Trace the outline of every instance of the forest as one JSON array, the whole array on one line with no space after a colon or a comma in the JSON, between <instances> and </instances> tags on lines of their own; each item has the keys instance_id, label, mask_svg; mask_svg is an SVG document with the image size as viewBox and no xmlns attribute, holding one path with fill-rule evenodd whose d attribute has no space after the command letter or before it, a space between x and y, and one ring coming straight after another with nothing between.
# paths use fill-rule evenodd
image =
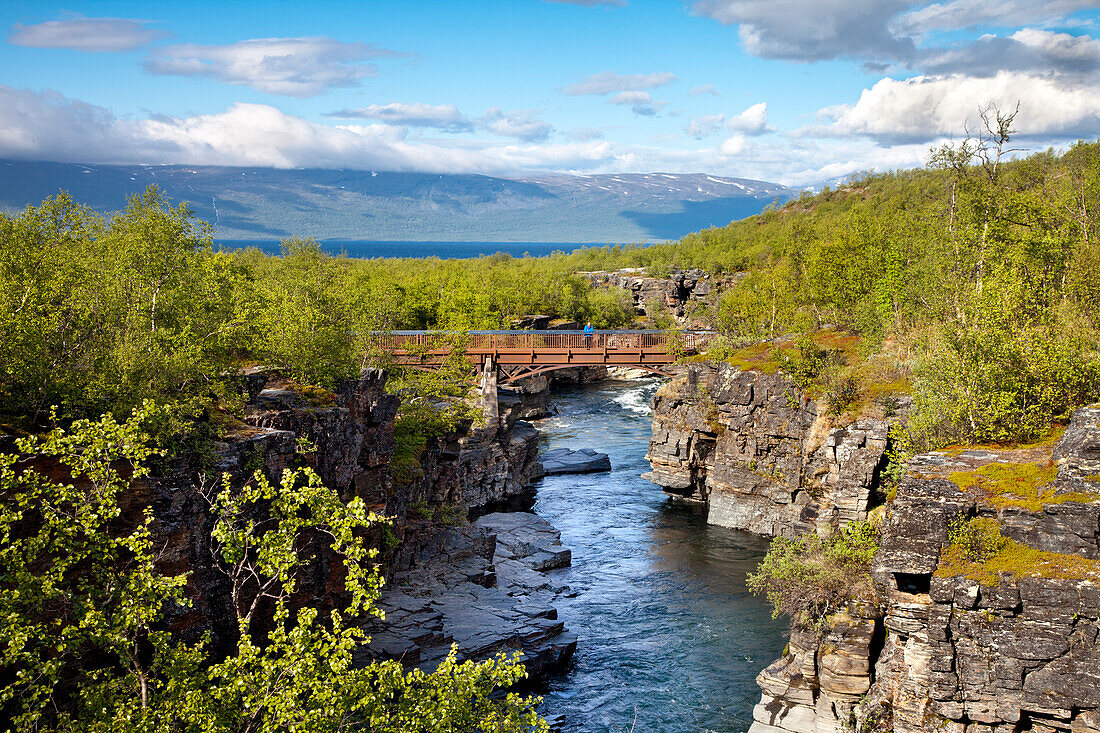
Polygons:
<instances>
[{"instance_id":1,"label":"forest","mask_svg":"<svg viewBox=\"0 0 1100 733\"><path fill-rule=\"evenodd\" d=\"M539 724L529 700L489 695L523 673L509 660L446 667L434 676L408 677L393 667L356 671L348 666L355 637L343 621L370 611L379 582L354 534L378 520L358 505L342 503L305 470L290 473L278 488L258 476L250 488L216 498L218 545L228 566L241 559L249 529L240 523L244 506L264 506L277 517L278 530L263 536L277 628L264 644L252 644L251 618L242 617L239 649L224 659L207 658L203 647L174 644L157 625L165 597L179 603L184 579L156 573L146 524L120 534L115 523L120 492L205 416L234 410L233 374L258 364L284 371L305 385L326 388L386 359L371 348L371 334L386 330L507 328L515 317L536 313L613 328L634 322L633 305L625 291L594 286L576 272L638 267L657 277L679 268L703 268L728 287L693 317L721 331L708 357L739 362L762 343L792 343L774 357L775 364L835 395L840 386L867 391L884 362L888 380L915 400L904 443L909 450L959 443L1035 440L1076 406L1100 399L1100 141L1016 159L1009 156L1012 117L997 117L982 136L933 150L924 169L860 175L847 184L675 242L647 247L592 247L544 258L358 260L325 255L312 240L287 239L279 257L217 248L211 226L152 186L115 215L101 216L63 193L0 221L0 530L4 537L0 590L0 705L16 730L196 730L319 729L322 710L338 710L342 731L376 719L374 730L396 730L439 704L470 721L498 715L498 730L526 730ZM353 604L323 623L286 605L299 564L293 538L313 528L331 535L348 568ZM28 469L27 455L53 458L94 483L94 492ZM419 388L457 397L462 389L397 377L406 397ZM845 334L842 359L810 337L823 332ZM125 587L104 592L101 585L121 562L128 568ZM53 613L74 573L83 579L62 616ZM280 677L288 659L303 660L292 685ZM74 660L97 660L74 681ZM56 696L65 678L69 697Z\"/></svg>"}]
</instances>

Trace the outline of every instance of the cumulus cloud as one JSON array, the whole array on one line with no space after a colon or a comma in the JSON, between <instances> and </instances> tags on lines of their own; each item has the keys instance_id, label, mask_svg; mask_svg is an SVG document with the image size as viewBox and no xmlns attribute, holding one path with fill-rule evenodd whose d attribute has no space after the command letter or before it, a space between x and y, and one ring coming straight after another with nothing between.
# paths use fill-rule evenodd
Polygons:
<instances>
[{"instance_id":1,"label":"cumulus cloud","mask_svg":"<svg viewBox=\"0 0 1100 733\"><path fill-rule=\"evenodd\" d=\"M808 61L869 56L878 59L900 60L912 57L916 49L911 39L894 35L887 27L891 19L912 4L909 0L699 0L692 6L695 13L712 18L726 25L737 25L741 42L749 53L763 57L802 61Z\"/></svg>"},{"instance_id":2,"label":"cumulus cloud","mask_svg":"<svg viewBox=\"0 0 1100 733\"><path fill-rule=\"evenodd\" d=\"M16 23L8 35L8 42L15 45L40 48L67 49L88 52L119 52L133 50L166 36L165 32L147 27L150 21L122 18L95 18L75 17L70 19L49 21L31 25Z\"/></svg>"},{"instance_id":3,"label":"cumulus cloud","mask_svg":"<svg viewBox=\"0 0 1100 733\"><path fill-rule=\"evenodd\" d=\"M612 96L606 101L615 105L630 105L633 112L638 115L645 116L656 116L662 108L666 106L667 102L654 100L648 92L640 91L623 91Z\"/></svg>"},{"instance_id":4,"label":"cumulus cloud","mask_svg":"<svg viewBox=\"0 0 1100 733\"><path fill-rule=\"evenodd\" d=\"M174 45L158 50L143 66L152 74L204 77L235 85L249 86L261 92L298 97L315 96L332 87L354 86L361 78L377 74L376 66L365 61L372 59L407 55L359 42L348 43L325 37L315 37L250 39L222 46L189 44Z\"/></svg>"},{"instance_id":5,"label":"cumulus cloud","mask_svg":"<svg viewBox=\"0 0 1100 733\"><path fill-rule=\"evenodd\" d=\"M716 152L722 155L732 156L739 155L746 150L747 141L744 135L739 134L735 134L723 141L718 147Z\"/></svg>"},{"instance_id":6,"label":"cumulus cloud","mask_svg":"<svg viewBox=\"0 0 1100 733\"><path fill-rule=\"evenodd\" d=\"M805 129L803 134L852 135L868 136L884 142L907 143L932 140L938 137L959 135L965 123L973 129L977 123L977 108L990 102L1004 109L1012 109L1020 103L1015 125L1022 135L1036 138L1093 136L1100 127L1100 87L1086 84L1072 85L1045 77L1011 72L1001 72L989 78L980 78L957 75L938 77L919 76L903 80L883 79L862 93L857 103L845 108L832 107L828 114L835 119L831 124Z\"/></svg>"},{"instance_id":7,"label":"cumulus cloud","mask_svg":"<svg viewBox=\"0 0 1100 733\"><path fill-rule=\"evenodd\" d=\"M684 131L691 137L701 139L717 134L724 126L737 134L731 140L748 136L756 136L775 131L767 122L767 104L762 102L751 106L739 114L728 118L723 114L708 115L693 118ZM730 144L744 144L735 142Z\"/></svg>"},{"instance_id":8,"label":"cumulus cloud","mask_svg":"<svg viewBox=\"0 0 1100 733\"><path fill-rule=\"evenodd\" d=\"M645 74L622 75L609 71L604 71L572 84L568 85L562 89L563 93L569 95L605 95L614 92L624 92L651 89L677 81L678 77L673 73L661 72Z\"/></svg>"},{"instance_id":9,"label":"cumulus cloud","mask_svg":"<svg viewBox=\"0 0 1100 733\"><path fill-rule=\"evenodd\" d=\"M760 135L775 130L767 123L767 104L762 102L751 106L729 120L727 126L732 130L747 135Z\"/></svg>"},{"instance_id":10,"label":"cumulus cloud","mask_svg":"<svg viewBox=\"0 0 1100 733\"><path fill-rule=\"evenodd\" d=\"M474 128L474 123L460 112L455 105L431 105L420 103L396 103L376 104L361 108L346 109L325 113L325 116L346 119L364 119L375 120L389 124L440 129L449 132L471 132Z\"/></svg>"},{"instance_id":11,"label":"cumulus cloud","mask_svg":"<svg viewBox=\"0 0 1100 733\"><path fill-rule=\"evenodd\" d=\"M687 93L690 96L701 96L706 95L717 96L721 96L718 92L714 85L710 84L697 86L690 89Z\"/></svg>"},{"instance_id":12,"label":"cumulus cloud","mask_svg":"<svg viewBox=\"0 0 1100 733\"><path fill-rule=\"evenodd\" d=\"M1008 36L989 33L948 46L918 45L928 33L964 30L1010 28L1033 22L1051 24L1084 8L1096 8L1089 0L951 0L941 3L916 3L912 0L695 0L693 12L736 27L745 50L757 56L805 62L844 58L861 61L866 71L884 74L903 67L927 74L965 73L972 76L991 75L1003 70L1025 70L1082 75L1100 69L1100 51L1091 37L1026 27Z\"/></svg>"}]
</instances>

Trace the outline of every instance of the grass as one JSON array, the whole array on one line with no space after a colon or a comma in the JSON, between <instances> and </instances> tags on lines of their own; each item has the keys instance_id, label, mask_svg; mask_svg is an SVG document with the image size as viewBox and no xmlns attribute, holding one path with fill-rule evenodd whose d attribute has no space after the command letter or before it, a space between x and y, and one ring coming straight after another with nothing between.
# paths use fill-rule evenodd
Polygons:
<instances>
[{"instance_id":1,"label":"grass","mask_svg":"<svg viewBox=\"0 0 1100 733\"><path fill-rule=\"evenodd\" d=\"M977 493L983 497L983 502L994 507L1017 507L1040 512L1044 505L1071 502L1090 503L1100 499L1100 494L1073 492L1055 494L1050 485L1058 472L1053 464L1021 463L991 463L972 471L951 473L949 479L963 490Z\"/></svg>"}]
</instances>

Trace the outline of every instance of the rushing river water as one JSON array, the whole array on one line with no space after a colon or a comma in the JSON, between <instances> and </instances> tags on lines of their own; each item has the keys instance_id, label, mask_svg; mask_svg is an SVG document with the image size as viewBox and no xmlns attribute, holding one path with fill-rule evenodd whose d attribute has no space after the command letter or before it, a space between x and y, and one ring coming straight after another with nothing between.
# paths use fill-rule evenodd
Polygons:
<instances>
[{"instance_id":1,"label":"rushing river water","mask_svg":"<svg viewBox=\"0 0 1100 733\"><path fill-rule=\"evenodd\" d=\"M785 624L771 619L768 605L746 589L745 577L761 560L767 542L748 534L707 525L699 509L668 502L661 489L638 476L649 468L644 458L651 430L648 402L658 383L650 382L613 382L556 391L552 403L560 413L539 423L547 447L592 448L609 454L614 470L605 474L550 476L539 483L535 511L561 530L563 544L572 550L572 566L560 576L578 595L558 602L559 615L580 640L573 668L536 691L545 696L544 714L566 716L565 731L630 731L645 732L746 731L751 721L751 709L761 696L754 676L780 654L785 642Z\"/></svg>"}]
</instances>

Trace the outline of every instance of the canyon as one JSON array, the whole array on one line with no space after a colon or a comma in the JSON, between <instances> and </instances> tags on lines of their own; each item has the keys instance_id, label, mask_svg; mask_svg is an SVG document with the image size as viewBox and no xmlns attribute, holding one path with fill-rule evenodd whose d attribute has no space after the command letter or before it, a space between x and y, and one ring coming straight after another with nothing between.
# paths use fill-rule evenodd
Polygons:
<instances>
[{"instance_id":1,"label":"canyon","mask_svg":"<svg viewBox=\"0 0 1100 733\"><path fill-rule=\"evenodd\" d=\"M824 628L793 627L785 654L760 673L761 700L755 709L751 733L821 733L846 730L948 731L975 733L994 731L1093 731L1100 722L1100 581L1091 562L1100 558L1100 407L1078 409L1061 438L1040 446L937 451L910 457L897 484L886 491L884 475L891 459L891 426L905 419L905 400L866 404L859 415L840 421L783 375L740 370L727 364L697 363L660 389L653 399L654 417L647 476L676 500L705 504L709 522L775 537L797 537L813 532L824 535L848 522L874 518L882 522L879 548L872 563L873 598L852 598L845 610L827 617ZM947 551L960 523L975 519L993 520L1022 561L1010 570L984 570L980 563L952 564ZM1031 486L1033 497L991 494L960 483L961 477L1009 474L1033 469L1051 471L1050 485Z\"/></svg>"}]
</instances>

